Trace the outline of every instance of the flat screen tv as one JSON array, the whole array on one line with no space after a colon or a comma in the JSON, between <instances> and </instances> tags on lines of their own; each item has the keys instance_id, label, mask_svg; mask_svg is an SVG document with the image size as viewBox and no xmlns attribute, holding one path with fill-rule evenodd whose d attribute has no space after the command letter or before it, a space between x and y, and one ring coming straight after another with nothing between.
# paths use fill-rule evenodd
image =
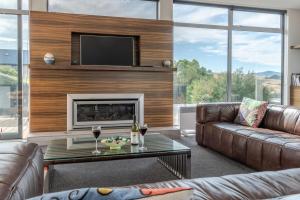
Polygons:
<instances>
[{"instance_id":1,"label":"flat screen tv","mask_svg":"<svg viewBox=\"0 0 300 200\"><path fill-rule=\"evenodd\" d=\"M134 37L112 36L83 35L80 35L80 45L81 65L104 65L127 66L136 66L135 59L135 42Z\"/></svg>"}]
</instances>

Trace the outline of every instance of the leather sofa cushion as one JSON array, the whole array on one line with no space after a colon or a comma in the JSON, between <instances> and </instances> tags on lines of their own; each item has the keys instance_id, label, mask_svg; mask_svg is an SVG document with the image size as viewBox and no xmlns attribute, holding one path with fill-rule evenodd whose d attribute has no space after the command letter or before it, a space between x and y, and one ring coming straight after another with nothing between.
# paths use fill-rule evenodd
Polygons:
<instances>
[{"instance_id":1,"label":"leather sofa cushion","mask_svg":"<svg viewBox=\"0 0 300 200\"><path fill-rule=\"evenodd\" d=\"M300 148L295 147L295 149L290 148L289 143L300 144L300 136L280 131L274 131L269 129L257 128L253 128L225 122L211 122L204 125L203 144L208 147L240 162L244 163L253 168L259 170L275 170L291 168L298 166L300 167L300 160L298 165L294 164L299 160L292 158L300 158Z\"/></svg>"},{"instance_id":2,"label":"leather sofa cushion","mask_svg":"<svg viewBox=\"0 0 300 200\"><path fill-rule=\"evenodd\" d=\"M139 185L139 187L147 188L166 187L189 187L193 188L194 194L194 198L200 200L206 200L210 199L219 200L238 200L275 198L277 197L300 193L300 169L293 169L289 170L286 170L274 172L262 172L250 174L238 175L232 175L220 177L210 178L204 178L188 180L180 180L164 182L152 184L147 184Z\"/></svg>"},{"instance_id":3,"label":"leather sofa cushion","mask_svg":"<svg viewBox=\"0 0 300 200\"><path fill-rule=\"evenodd\" d=\"M282 115L283 112L286 107L285 106L269 105L264 118L260 127L269 129L274 130L281 130L280 125L282 123L280 123Z\"/></svg>"},{"instance_id":4,"label":"leather sofa cushion","mask_svg":"<svg viewBox=\"0 0 300 200\"><path fill-rule=\"evenodd\" d=\"M204 104L199 104L197 107L196 120L198 123L215 122L232 122L235 118L237 115L239 109L240 103L224 103L212 104L206 103Z\"/></svg>"},{"instance_id":5,"label":"leather sofa cushion","mask_svg":"<svg viewBox=\"0 0 300 200\"><path fill-rule=\"evenodd\" d=\"M285 144L282 149L282 156L281 158L282 168L286 169L296 167L300 167L300 141L297 142L293 141L295 142L287 143Z\"/></svg>"},{"instance_id":6,"label":"leather sofa cushion","mask_svg":"<svg viewBox=\"0 0 300 200\"><path fill-rule=\"evenodd\" d=\"M30 144L18 142L6 142L4 143L0 143L0 200L11 199L24 199L35 195L39 195L42 191L43 185L43 165L42 154L40 150L36 144Z\"/></svg>"},{"instance_id":7,"label":"leather sofa cushion","mask_svg":"<svg viewBox=\"0 0 300 200\"><path fill-rule=\"evenodd\" d=\"M300 115L300 111L298 108L279 105L270 105L268 108L261 127L273 130L281 131L289 133L294 134L300 135L300 121L299 117Z\"/></svg>"}]
</instances>

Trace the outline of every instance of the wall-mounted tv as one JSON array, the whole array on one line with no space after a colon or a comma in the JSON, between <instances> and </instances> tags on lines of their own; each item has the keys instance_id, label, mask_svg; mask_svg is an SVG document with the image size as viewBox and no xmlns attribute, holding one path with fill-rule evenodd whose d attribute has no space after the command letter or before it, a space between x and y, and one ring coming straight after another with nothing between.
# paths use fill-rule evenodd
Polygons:
<instances>
[{"instance_id":1,"label":"wall-mounted tv","mask_svg":"<svg viewBox=\"0 0 300 200\"><path fill-rule=\"evenodd\" d=\"M135 41L134 37L118 36L111 36L89 35L80 35L80 55L81 65L104 65L127 66L136 66L135 55Z\"/></svg>"}]
</instances>

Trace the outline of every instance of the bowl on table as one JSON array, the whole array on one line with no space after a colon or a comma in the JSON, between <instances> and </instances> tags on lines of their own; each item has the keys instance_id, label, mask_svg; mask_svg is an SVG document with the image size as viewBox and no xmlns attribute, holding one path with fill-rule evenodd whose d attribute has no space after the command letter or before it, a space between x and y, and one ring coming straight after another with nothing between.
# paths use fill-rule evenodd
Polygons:
<instances>
[{"instance_id":1,"label":"bowl on table","mask_svg":"<svg viewBox=\"0 0 300 200\"><path fill-rule=\"evenodd\" d=\"M121 147L129 143L130 142L130 138L119 136L115 136L113 137L108 137L101 140L101 143L107 146L112 150L116 150L121 149Z\"/></svg>"}]
</instances>

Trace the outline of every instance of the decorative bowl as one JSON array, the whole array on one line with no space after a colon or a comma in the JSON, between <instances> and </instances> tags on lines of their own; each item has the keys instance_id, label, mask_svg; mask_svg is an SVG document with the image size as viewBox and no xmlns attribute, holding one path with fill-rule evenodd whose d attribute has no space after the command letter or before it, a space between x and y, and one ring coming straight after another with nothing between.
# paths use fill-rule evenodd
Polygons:
<instances>
[{"instance_id":1,"label":"decorative bowl","mask_svg":"<svg viewBox=\"0 0 300 200\"><path fill-rule=\"evenodd\" d=\"M101 143L106 145L107 146L112 150L116 150L121 149L121 147L128 143L129 143L130 139L130 138L119 136L114 136L116 137L111 137L105 138L101 140Z\"/></svg>"}]
</instances>

